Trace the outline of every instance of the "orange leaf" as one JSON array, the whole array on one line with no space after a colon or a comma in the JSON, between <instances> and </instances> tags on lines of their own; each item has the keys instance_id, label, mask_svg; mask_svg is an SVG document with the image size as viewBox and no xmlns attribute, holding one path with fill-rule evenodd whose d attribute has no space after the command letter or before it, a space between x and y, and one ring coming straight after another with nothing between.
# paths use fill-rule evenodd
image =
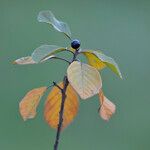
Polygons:
<instances>
[{"instance_id":1,"label":"orange leaf","mask_svg":"<svg viewBox=\"0 0 150 150\"><path fill-rule=\"evenodd\" d=\"M99 97L101 106L99 112L99 113L102 118L103 119L107 121L108 121L115 112L116 108L115 104L114 104L109 100L105 97L102 91L102 89L99 93Z\"/></svg>"},{"instance_id":2,"label":"orange leaf","mask_svg":"<svg viewBox=\"0 0 150 150\"><path fill-rule=\"evenodd\" d=\"M36 109L42 96L46 90L48 88L46 87L39 87L41 88L37 88L32 90L28 92L19 104L19 108L20 112L21 115L24 120L24 121L28 119L34 118L36 114Z\"/></svg>"},{"instance_id":3,"label":"orange leaf","mask_svg":"<svg viewBox=\"0 0 150 150\"><path fill-rule=\"evenodd\" d=\"M55 86L49 94L47 98L47 100L45 104L44 116L46 121L51 127L56 129L58 127L59 119L59 115L61 104L62 98L62 94L59 88ZM66 96L64 108L63 119L62 129L68 126L73 120L77 114L79 105L78 101L78 97L76 93L70 84L69 84L66 91ZM63 86L63 82L62 82L58 84L62 89Z\"/></svg>"}]
</instances>

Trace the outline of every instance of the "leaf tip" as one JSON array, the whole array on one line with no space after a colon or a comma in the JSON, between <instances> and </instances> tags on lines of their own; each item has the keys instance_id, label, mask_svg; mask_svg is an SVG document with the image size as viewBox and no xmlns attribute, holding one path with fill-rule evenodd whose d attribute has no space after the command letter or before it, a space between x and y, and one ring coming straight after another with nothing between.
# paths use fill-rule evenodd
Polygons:
<instances>
[{"instance_id":1,"label":"leaf tip","mask_svg":"<svg viewBox=\"0 0 150 150\"><path fill-rule=\"evenodd\" d=\"M100 102L101 106L99 110L99 114L103 120L108 121L109 121L109 120L115 112L116 110L116 105L109 100L105 97L102 91L99 93Z\"/></svg>"},{"instance_id":2,"label":"leaf tip","mask_svg":"<svg viewBox=\"0 0 150 150\"><path fill-rule=\"evenodd\" d=\"M27 121L27 118L24 117L22 118L24 122Z\"/></svg>"},{"instance_id":3,"label":"leaf tip","mask_svg":"<svg viewBox=\"0 0 150 150\"><path fill-rule=\"evenodd\" d=\"M10 63L14 65L17 64L16 61L12 61L14 62L12 62Z\"/></svg>"},{"instance_id":4,"label":"leaf tip","mask_svg":"<svg viewBox=\"0 0 150 150\"><path fill-rule=\"evenodd\" d=\"M123 81L123 77L121 73L120 72L120 77Z\"/></svg>"},{"instance_id":5,"label":"leaf tip","mask_svg":"<svg viewBox=\"0 0 150 150\"><path fill-rule=\"evenodd\" d=\"M39 12L37 16L37 18L38 22L42 22L49 23L51 24L51 20L50 22L52 16L53 17L54 17L53 13L49 10L43 10Z\"/></svg>"}]
</instances>

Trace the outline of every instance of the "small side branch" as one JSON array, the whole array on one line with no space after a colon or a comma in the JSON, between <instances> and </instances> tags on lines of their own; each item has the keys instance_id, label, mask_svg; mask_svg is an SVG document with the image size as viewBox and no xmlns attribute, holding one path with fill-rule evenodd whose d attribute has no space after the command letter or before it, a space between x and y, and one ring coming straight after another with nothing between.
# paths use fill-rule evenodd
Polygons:
<instances>
[{"instance_id":1,"label":"small side branch","mask_svg":"<svg viewBox=\"0 0 150 150\"><path fill-rule=\"evenodd\" d=\"M47 87L47 89L55 86L61 90L62 92L62 88L54 81L53 80L52 84Z\"/></svg>"},{"instance_id":2,"label":"small side branch","mask_svg":"<svg viewBox=\"0 0 150 150\"><path fill-rule=\"evenodd\" d=\"M53 85L60 89L62 92L63 89L55 82L53 82Z\"/></svg>"}]
</instances>

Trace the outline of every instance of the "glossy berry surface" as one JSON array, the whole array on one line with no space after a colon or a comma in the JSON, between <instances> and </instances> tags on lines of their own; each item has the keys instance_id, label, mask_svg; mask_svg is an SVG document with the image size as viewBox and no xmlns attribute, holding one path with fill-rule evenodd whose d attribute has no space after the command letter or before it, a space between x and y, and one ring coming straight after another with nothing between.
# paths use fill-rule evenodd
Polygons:
<instances>
[{"instance_id":1,"label":"glossy berry surface","mask_svg":"<svg viewBox=\"0 0 150 150\"><path fill-rule=\"evenodd\" d=\"M71 47L74 49L78 49L80 46L80 41L76 39L71 42Z\"/></svg>"}]
</instances>

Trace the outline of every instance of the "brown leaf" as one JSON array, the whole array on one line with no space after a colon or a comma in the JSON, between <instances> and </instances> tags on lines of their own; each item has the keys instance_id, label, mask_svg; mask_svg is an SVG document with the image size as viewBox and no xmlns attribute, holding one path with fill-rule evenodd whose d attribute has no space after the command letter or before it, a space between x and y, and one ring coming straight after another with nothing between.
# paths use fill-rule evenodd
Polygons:
<instances>
[{"instance_id":1,"label":"brown leaf","mask_svg":"<svg viewBox=\"0 0 150 150\"><path fill-rule=\"evenodd\" d=\"M28 57L23 57L18 59L13 62L13 64L25 65L28 64L36 64L36 63L32 58L31 56L26 56Z\"/></svg>"},{"instance_id":2,"label":"brown leaf","mask_svg":"<svg viewBox=\"0 0 150 150\"><path fill-rule=\"evenodd\" d=\"M19 104L19 108L20 112L21 115L24 120L24 121L28 119L34 118L36 114L36 109L42 96L46 90L48 88L46 87L41 87L39 88L34 89L30 91L29 91L21 101Z\"/></svg>"},{"instance_id":3,"label":"brown leaf","mask_svg":"<svg viewBox=\"0 0 150 150\"><path fill-rule=\"evenodd\" d=\"M59 119L60 105L61 107L62 95L60 89L57 88L59 87L54 87L50 93L49 94L47 98L47 100L45 104L44 116L46 121L51 127L56 129L58 127ZM67 96L65 100L64 110L63 117L63 122L62 129L68 126L73 120L77 114L79 105L78 101L78 97L76 93L70 84L69 84L66 91L66 96ZM61 88L63 87L63 83L62 82L58 84Z\"/></svg>"},{"instance_id":4,"label":"brown leaf","mask_svg":"<svg viewBox=\"0 0 150 150\"><path fill-rule=\"evenodd\" d=\"M99 112L99 114L102 118L103 119L107 121L108 121L115 112L116 108L115 104L114 104L109 100L105 97L102 91L102 89L99 93L99 97L101 106Z\"/></svg>"}]
</instances>

